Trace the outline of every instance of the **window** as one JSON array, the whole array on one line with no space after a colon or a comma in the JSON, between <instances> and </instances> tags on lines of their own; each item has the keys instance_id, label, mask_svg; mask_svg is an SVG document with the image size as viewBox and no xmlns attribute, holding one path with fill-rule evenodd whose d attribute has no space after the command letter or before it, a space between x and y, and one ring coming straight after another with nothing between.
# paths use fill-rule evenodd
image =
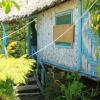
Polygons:
<instances>
[{"instance_id":1,"label":"window","mask_svg":"<svg viewBox=\"0 0 100 100\"><path fill-rule=\"evenodd\" d=\"M73 13L72 12L74 11L71 10L69 10L64 12L58 13L56 14L55 19L55 23L56 25L54 27L54 39L58 39L56 38L58 37L68 29L66 28L70 28L73 22ZM73 36L73 30L69 31L65 36L63 36L55 42L55 43L57 47L60 47L63 48L61 47L68 48L72 47L72 42L69 42L72 40L73 42L73 38L74 34Z\"/></svg>"},{"instance_id":2,"label":"window","mask_svg":"<svg viewBox=\"0 0 100 100\"><path fill-rule=\"evenodd\" d=\"M56 14L55 21L56 19L56 25L71 24L72 24L72 10L70 10L60 13Z\"/></svg>"}]
</instances>

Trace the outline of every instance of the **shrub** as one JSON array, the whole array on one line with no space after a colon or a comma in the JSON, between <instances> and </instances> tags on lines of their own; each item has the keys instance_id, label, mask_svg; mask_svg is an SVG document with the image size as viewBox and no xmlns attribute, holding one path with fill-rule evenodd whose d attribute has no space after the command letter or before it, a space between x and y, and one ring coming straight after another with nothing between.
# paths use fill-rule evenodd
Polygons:
<instances>
[{"instance_id":1,"label":"shrub","mask_svg":"<svg viewBox=\"0 0 100 100\"><path fill-rule=\"evenodd\" d=\"M5 80L7 81L0 81L0 100L15 100L16 96L15 95L15 91L13 89L13 81L10 79Z\"/></svg>"},{"instance_id":2,"label":"shrub","mask_svg":"<svg viewBox=\"0 0 100 100\"><path fill-rule=\"evenodd\" d=\"M61 88L61 90L66 99L67 100L74 100L72 99L79 97L77 98L81 98L81 95L83 91L84 86L83 83L82 83L78 81L74 81L71 83L66 84L68 85L63 85L62 83Z\"/></svg>"},{"instance_id":3,"label":"shrub","mask_svg":"<svg viewBox=\"0 0 100 100\"><path fill-rule=\"evenodd\" d=\"M9 43L7 47L7 50L9 55L14 57L17 58L22 56L25 52L24 46L22 42L18 41L14 41L14 42Z\"/></svg>"},{"instance_id":4,"label":"shrub","mask_svg":"<svg viewBox=\"0 0 100 100\"><path fill-rule=\"evenodd\" d=\"M76 73L71 73L73 74L68 74L67 77L67 84L63 84L59 87L61 87L61 91L62 93L65 98L65 100L74 100L76 98L80 98L81 99L82 94L83 90L85 87L85 85L79 81L80 78L78 74Z\"/></svg>"},{"instance_id":5,"label":"shrub","mask_svg":"<svg viewBox=\"0 0 100 100\"><path fill-rule=\"evenodd\" d=\"M90 100L90 98L99 94L100 92L100 88L99 90L98 85L95 89L91 88L88 87L81 82L80 77L77 72L69 73L65 74L67 73L61 72L53 72L51 69L48 73L47 71L46 78L46 85L44 89L44 94L45 100Z\"/></svg>"},{"instance_id":6,"label":"shrub","mask_svg":"<svg viewBox=\"0 0 100 100\"><path fill-rule=\"evenodd\" d=\"M60 87L59 80L55 80L53 76L53 72L48 72L46 76L46 85L44 89L44 94L45 100L54 100L59 94L60 96L61 90L60 92Z\"/></svg>"},{"instance_id":7,"label":"shrub","mask_svg":"<svg viewBox=\"0 0 100 100\"><path fill-rule=\"evenodd\" d=\"M32 61L31 59L27 59L26 55L24 56L23 56L19 58L15 58L11 57L6 59L4 56L0 56L0 100L16 100L15 95L15 91L14 93L13 86L14 84L18 85L22 83L25 83L26 77L27 79L26 75L30 73L32 71L32 67L35 62L32 58Z\"/></svg>"}]
</instances>

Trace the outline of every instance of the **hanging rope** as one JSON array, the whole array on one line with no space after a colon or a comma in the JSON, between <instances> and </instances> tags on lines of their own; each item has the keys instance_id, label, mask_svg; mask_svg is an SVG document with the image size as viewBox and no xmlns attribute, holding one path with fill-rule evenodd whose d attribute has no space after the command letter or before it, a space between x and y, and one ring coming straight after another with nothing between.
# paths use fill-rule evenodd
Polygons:
<instances>
[{"instance_id":1,"label":"hanging rope","mask_svg":"<svg viewBox=\"0 0 100 100\"><path fill-rule=\"evenodd\" d=\"M29 25L34 21L34 19L28 23L24 26L17 30L4 37L2 38L0 38L0 40L7 38L12 35L20 31L25 28Z\"/></svg>"},{"instance_id":2,"label":"hanging rope","mask_svg":"<svg viewBox=\"0 0 100 100\"><path fill-rule=\"evenodd\" d=\"M57 38L53 41L42 48L40 49L36 52L29 56L29 58L44 50L50 46L54 43L65 34L69 32L73 27L75 25L73 25L70 27ZM94 1L96 2L93 2L93 4L80 16L79 19L78 18L75 22L77 25L78 23L89 11L97 1L97 0Z\"/></svg>"},{"instance_id":3,"label":"hanging rope","mask_svg":"<svg viewBox=\"0 0 100 100\"><path fill-rule=\"evenodd\" d=\"M29 58L42 51L48 47L50 46L56 41L60 38L66 33L72 29L74 25L73 25L63 33L62 34L62 35L61 35L56 39L52 42L48 44L42 48L40 49L36 52L29 56ZM80 18L76 20L76 25L81 19L82 18L83 18L85 14L89 12L89 11L97 1L98 0L95 0L91 6L86 10L88 11L85 11L81 17L78 17ZM13 34L21 30L26 27L34 21L33 19L32 21L31 21L24 26L18 30L13 32L7 36L0 39L1 40L7 37L8 37Z\"/></svg>"}]
</instances>

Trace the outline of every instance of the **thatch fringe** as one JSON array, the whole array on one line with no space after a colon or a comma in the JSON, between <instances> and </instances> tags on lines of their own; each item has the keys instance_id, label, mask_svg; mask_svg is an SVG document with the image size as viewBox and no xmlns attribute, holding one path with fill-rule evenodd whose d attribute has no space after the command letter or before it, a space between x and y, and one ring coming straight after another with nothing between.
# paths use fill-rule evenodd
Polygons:
<instances>
[{"instance_id":1,"label":"thatch fringe","mask_svg":"<svg viewBox=\"0 0 100 100\"><path fill-rule=\"evenodd\" d=\"M0 21L5 22L9 21L8 22L10 21L17 20L21 18L23 18L27 16L31 16L30 15L39 13L44 10L46 10L50 8L60 4L66 1L69 1L67 0L27 0L27 2L24 1L26 0L23 0L20 4L19 2L20 6L20 11L19 11L14 8L12 10L9 14L5 15L7 14L3 14L5 13L1 10L3 9L0 9Z\"/></svg>"}]
</instances>

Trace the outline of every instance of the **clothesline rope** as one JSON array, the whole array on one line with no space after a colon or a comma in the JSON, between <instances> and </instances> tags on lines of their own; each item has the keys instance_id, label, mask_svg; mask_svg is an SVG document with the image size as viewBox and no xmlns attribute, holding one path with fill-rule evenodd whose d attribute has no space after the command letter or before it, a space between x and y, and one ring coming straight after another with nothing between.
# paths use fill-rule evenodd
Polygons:
<instances>
[{"instance_id":1,"label":"clothesline rope","mask_svg":"<svg viewBox=\"0 0 100 100\"><path fill-rule=\"evenodd\" d=\"M29 58L40 52L44 50L48 47L51 46L54 42L55 44L55 40L56 41L60 38L66 33L70 31L73 27L75 25L73 25L70 27L57 38L53 41L48 44L42 48L38 50L38 51L29 56ZM76 25L84 16L84 14L85 16L94 5L97 1L98 0L95 0L87 10L75 21ZM0 40L7 38L11 35L14 35L12 34L16 33L26 27L34 21L33 19L32 21L31 21L21 28L17 30L6 36L2 38L0 38Z\"/></svg>"},{"instance_id":2,"label":"clothesline rope","mask_svg":"<svg viewBox=\"0 0 100 100\"><path fill-rule=\"evenodd\" d=\"M29 56L29 58L44 50L48 47L52 45L54 43L65 34L70 31L73 27L75 25L73 25L70 27L57 38L53 41L48 44L42 48L40 49L36 52ZM75 21L76 24L85 16L94 5L97 1L98 0L95 0L87 10Z\"/></svg>"},{"instance_id":3,"label":"clothesline rope","mask_svg":"<svg viewBox=\"0 0 100 100\"><path fill-rule=\"evenodd\" d=\"M34 21L34 19L28 23L24 26L17 30L4 37L2 38L0 38L0 40L2 40L9 37L10 36L20 31L25 28L29 25Z\"/></svg>"}]
</instances>

